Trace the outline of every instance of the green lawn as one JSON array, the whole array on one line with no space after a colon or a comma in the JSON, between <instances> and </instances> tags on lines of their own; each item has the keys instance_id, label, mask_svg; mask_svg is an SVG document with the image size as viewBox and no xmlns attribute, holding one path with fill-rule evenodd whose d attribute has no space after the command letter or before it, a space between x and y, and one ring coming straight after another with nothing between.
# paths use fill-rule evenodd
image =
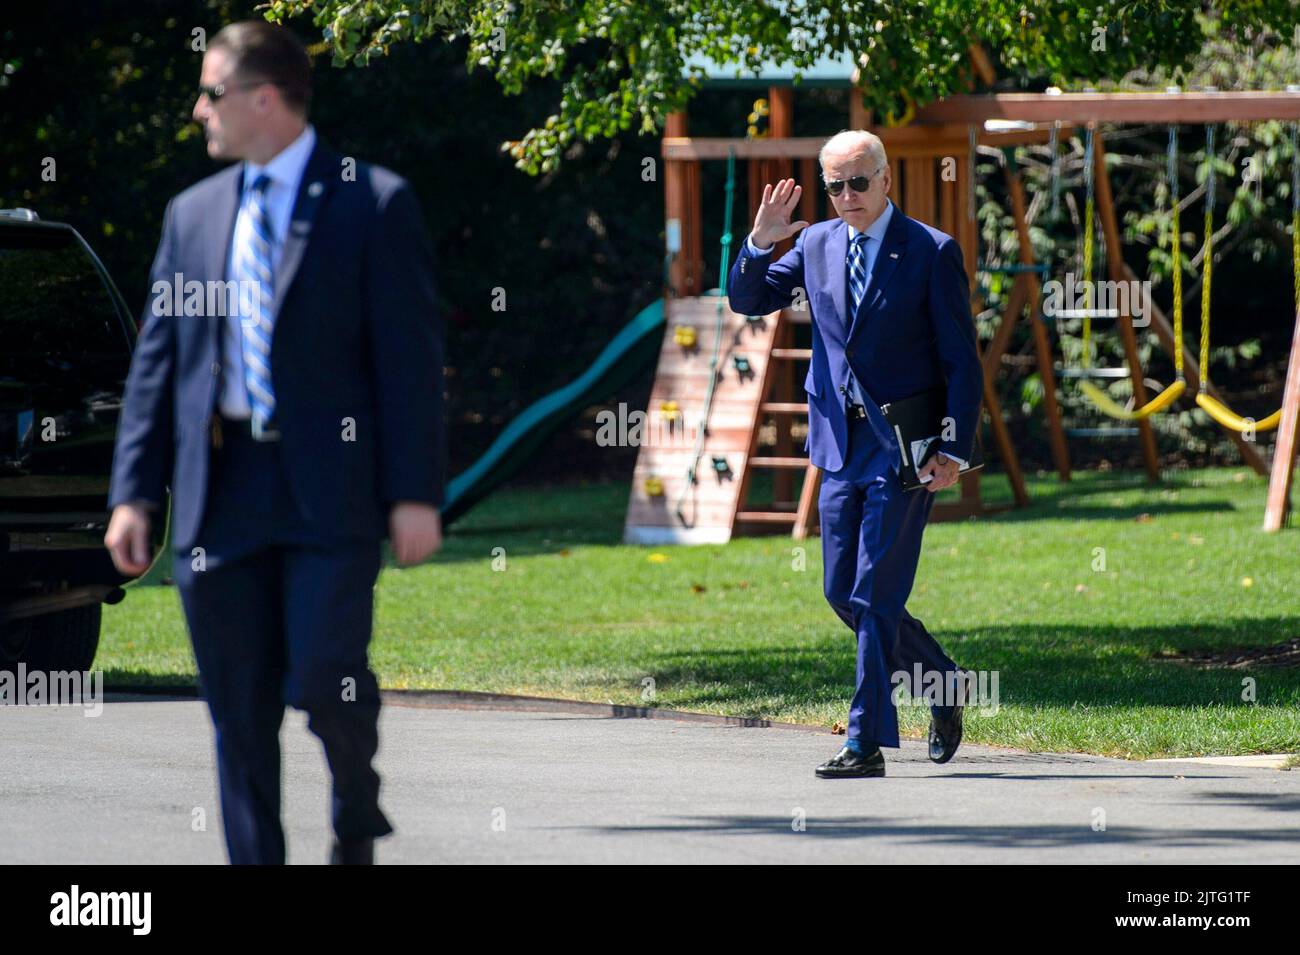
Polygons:
<instances>
[{"instance_id":1,"label":"green lawn","mask_svg":"<svg viewBox=\"0 0 1300 955\"><path fill-rule=\"evenodd\" d=\"M962 666L997 673L1000 706L969 713L966 739L1046 751L1079 751L1135 757L1300 751L1300 669L1206 670L1152 659L1162 652L1278 643L1300 631L1300 529L1267 536L1259 530L1266 482L1241 468L1172 473L1164 485L1149 488L1138 475L1080 474L1067 486L1045 476L1031 481L1034 506L990 518L930 527L910 607ZM844 721L854 673L853 637L823 601L819 541L808 541L802 565L795 542L783 537L747 538L723 547L640 548L619 545L627 488L623 484L500 492L458 523L437 560L414 569L385 568L379 580L373 664L384 687L469 689L640 704L650 678L658 706L828 725ZM99 658L109 684L192 682L194 669L174 589L141 587L106 612ZM922 735L929 715L923 708L902 706L903 733ZM989 474L984 483L989 498L1006 497L1004 478ZM1254 680L1256 702L1242 702L1244 680ZM504 569L494 569L493 551L504 555ZM1093 568L1103 547L1105 570Z\"/></svg>"}]
</instances>

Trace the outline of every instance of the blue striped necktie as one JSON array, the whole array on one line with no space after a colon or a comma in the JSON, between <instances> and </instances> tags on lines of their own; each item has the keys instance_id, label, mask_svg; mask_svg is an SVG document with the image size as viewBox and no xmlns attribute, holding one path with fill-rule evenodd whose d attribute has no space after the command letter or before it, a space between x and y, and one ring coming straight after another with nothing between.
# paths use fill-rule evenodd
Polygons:
<instances>
[{"instance_id":1,"label":"blue striped necktie","mask_svg":"<svg viewBox=\"0 0 1300 955\"><path fill-rule=\"evenodd\" d=\"M247 208L252 228L249 240L239 251L236 278L241 281L251 281L260 294L252 297L250 309L241 322L244 375L255 431L268 429L275 410L275 400L271 377L271 344L273 325L273 300L274 290L271 254L273 237L267 212L266 193L271 181L267 174L260 174L252 184Z\"/></svg>"},{"instance_id":2,"label":"blue striped necktie","mask_svg":"<svg viewBox=\"0 0 1300 955\"><path fill-rule=\"evenodd\" d=\"M860 232L854 238L850 261L849 281L852 307L849 318L850 324L856 315L867 289L868 279L866 265L866 247L868 236Z\"/></svg>"}]
</instances>

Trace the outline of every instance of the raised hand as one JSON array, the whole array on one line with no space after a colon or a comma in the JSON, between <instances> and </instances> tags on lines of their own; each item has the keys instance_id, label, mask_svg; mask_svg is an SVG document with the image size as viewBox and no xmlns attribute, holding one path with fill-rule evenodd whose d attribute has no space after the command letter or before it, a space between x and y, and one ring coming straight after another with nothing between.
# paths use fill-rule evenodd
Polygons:
<instances>
[{"instance_id":1,"label":"raised hand","mask_svg":"<svg viewBox=\"0 0 1300 955\"><path fill-rule=\"evenodd\" d=\"M756 215L752 235L753 244L760 248L766 248L793 235L811 224L803 219L792 223L790 219L799 202L802 189L792 178L781 180L774 186L770 184L765 185L762 199Z\"/></svg>"}]
</instances>

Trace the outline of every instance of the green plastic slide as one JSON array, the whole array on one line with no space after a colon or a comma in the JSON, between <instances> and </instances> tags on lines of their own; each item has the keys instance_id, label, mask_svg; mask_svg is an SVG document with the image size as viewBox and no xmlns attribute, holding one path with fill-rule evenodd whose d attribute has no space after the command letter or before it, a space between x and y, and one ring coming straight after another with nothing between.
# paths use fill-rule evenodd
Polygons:
<instances>
[{"instance_id":1,"label":"green plastic slide","mask_svg":"<svg viewBox=\"0 0 1300 955\"><path fill-rule=\"evenodd\" d=\"M568 384L537 400L512 420L482 456L449 483L443 515L444 526L452 523L501 484L518 472L553 433L592 402L602 400L636 378L656 359L661 345L665 312L662 298L647 306L614 337L584 373Z\"/></svg>"}]
</instances>

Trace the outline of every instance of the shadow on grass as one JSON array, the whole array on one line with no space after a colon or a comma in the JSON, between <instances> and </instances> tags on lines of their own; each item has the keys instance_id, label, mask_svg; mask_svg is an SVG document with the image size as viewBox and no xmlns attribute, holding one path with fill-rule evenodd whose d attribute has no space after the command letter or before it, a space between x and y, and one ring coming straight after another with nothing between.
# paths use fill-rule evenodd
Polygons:
<instances>
[{"instance_id":1,"label":"shadow on grass","mask_svg":"<svg viewBox=\"0 0 1300 955\"><path fill-rule=\"evenodd\" d=\"M1061 497L1055 504L1034 504L1027 508L1006 510L984 518L992 522L1003 523L1032 522L1050 520L1131 521L1144 513L1153 517L1207 513L1232 513L1237 508L1225 501L1181 502L1155 502L1149 501L1120 505L1098 503L1091 505L1075 505L1065 503L1072 500L1072 496Z\"/></svg>"},{"instance_id":2,"label":"shadow on grass","mask_svg":"<svg viewBox=\"0 0 1300 955\"><path fill-rule=\"evenodd\" d=\"M104 690L112 692L125 692L136 690L161 693L165 691L190 696L197 695L197 679L193 675L171 674L158 674L151 670L118 668L103 669Z\"/></svg>"},{"instance_id":3,"label":"shadow on grass","mask_svg":"<svg viewBox=\"0 0 1300 955\"><path fill-rule=\"evenodd\" d=\"M434 560L439 563L483 559L495 547L504 547L510 555L552 554L568 546L609 546L621 544L628 488L619 482L594 485L533 489L517 487L496 494L450 528L443 553ZM1031 506L1004 511L979 520L1000 523L1075 520L1098 521L1130 521L1146 513L1153 517L1233 513L1237 508L1231 499L1241 493L1236 484L1206 486L1198 473L1176 474L1156 486L1149 484L1139 475L1080 473L1073 482L1064 485L1052 478L1031 480ZM1161 500L1153 496L1164 491L1193 494L1203 499L1192 501ZM986 475L984 482L994 492L987 496L991 504L999 500L997 475ZM1120 505L1106 502L1118 494L1140 498Z\"/></svg>"},{"instance_id":4,"label":"shadow on grass","mask_svg":"<svg viewBox=\"0 0 1300 955\"><path fill-rule=\"evenodd\" d=\"M1157 650L1198 648L1243 643L1243 626L1250 627L1247 643L1270 644L1296 633L1300 618L1290 616L1247 621L1216 627L1029 626L981 627L959 642L940 632L935 636L961 667L985 673L985 688L992 689L992 673L997 673L998 704L1050 708L1142 706L1180 708L1242 706L1242 678L1250 675L1260 683L1260 701L1271 706L1300 705L1300 668L1195 669L1152 659ZM852 637L845 631L842 643L831 641L816 646L743 649L679 650L651 654L636 663L655 678L660 691L673 693L674 705L710 703L742 713L753 709L756 700L781 698L812 702L839 694L847 701L854 684L855 661Z\"/></svg>"}]
</instances>

